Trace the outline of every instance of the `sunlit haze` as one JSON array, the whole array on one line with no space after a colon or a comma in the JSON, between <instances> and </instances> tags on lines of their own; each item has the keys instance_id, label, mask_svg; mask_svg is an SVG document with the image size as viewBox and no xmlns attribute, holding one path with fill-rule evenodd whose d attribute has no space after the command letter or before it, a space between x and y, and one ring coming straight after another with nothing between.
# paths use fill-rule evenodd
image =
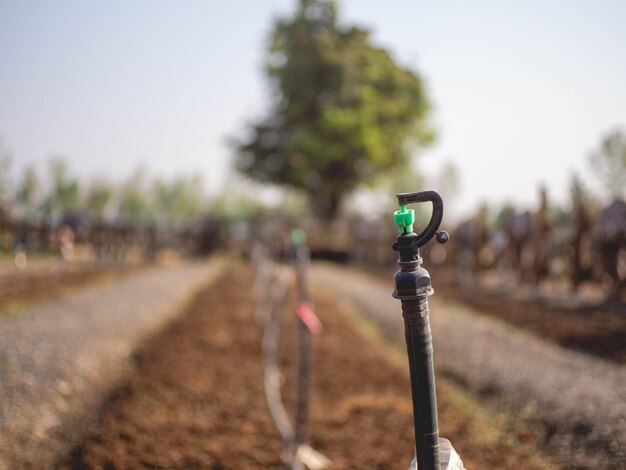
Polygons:
<instances>
[{"instance_id":1,"label":"sunlit haze","mask_svg":"<svg viewBox=\"0 0 626 470\"><path fill-rule=\"evenodd\" d=\"M291 11L296 0L151 2L1 1L0 9L0 138L18 169L30 163L41 167L52 155L64 156L82 177L122 178L143 162L155 174L202 172L212 193L221 189L227 178L232 158L226 138L242 134L245 123L264 114L268 100L268 88L262 69L266 39L274 17ZM462 183L456 203L457 212L472 211L481 200L535 205L538 185L545 181L555 199L565 201L570 174L588 172L587 156L608 129L626 125L626 3L621 1L523 2L438 2L347 0L340 2L341 21L371 27L376 42L390 49L403 64L418 70L426 80L435 111L433 117L439 137L435 145L421 153L420 166L427 175L436 175L443 164L452 161L458 168Z\"/></svg>"}]
</instances>

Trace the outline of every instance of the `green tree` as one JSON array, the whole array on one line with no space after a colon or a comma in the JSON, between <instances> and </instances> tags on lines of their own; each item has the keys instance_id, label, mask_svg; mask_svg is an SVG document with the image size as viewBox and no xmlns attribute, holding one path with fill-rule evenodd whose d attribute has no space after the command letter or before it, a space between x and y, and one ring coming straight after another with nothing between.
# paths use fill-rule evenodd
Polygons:
<instances>
[{"instance_id":1,"label":"green tree","mask_svg":"<svg viewBox=\"0 0 626 470\"><path fill-rule=\"evenodd\" d=\"M11 156L7 150L6 151L3 145L1 140L0 143L0 206L7 203L11 187L11 181L10 176L11 172L12 160Z\"/></svg>"},{"instance_id":2,"label":"green tree","mask_svg":"<svg viewBox=\"0 0 626 470\"><path fill-rule=\"evenodd\" d=\"M16 191L15 199L18 205L21 207L23 215L29 218L34 217L37 211L37 199L40 186L39 178L34 167L30 166L24 168L21 180L18 184Z\"/></svg>"},{"instance_id":3,"label":"green tree","mask_svg":"<svg viewBox=\"0 0 626 470\"><path fill-rule=\"evenodd\" d=\"M92 216L99 220L103 219L105 212L111 201L113 196L113 190L110 185L101 181L92 184L87 194L85 204L88 211Z\"/></svg>"},{"instance_id":4,"label":"green tree","mask_svg":"<svg viewBox=\"0 0 626 470\"><path fill-rule=\"evenodd\" d=\"M9 202L8 197L11 185L10 175L11 165L11 158L0 140L0 229L3 224L10 220ZM0 250L1 252L1 245Z\"/></svg>"},{"instance_id":5,"label":"green tree","mask_svg":"<svg viewBox=\"0 0 626 470\"><path fill-rule=\"evenodd\" d=\"M197 175L190 176L178 176L170 181L159 179L154 182L152 190L155 213L159 216L162 222L178 225L195 217L199 216L204 200L203 180L201 176Z\"/></svg>"},{"instance_id":6,"label":"green tree","mask_svg":"<svg viewBox=\"0 0 626 470\"><path fill-rule=\"evenodd\" d=\"M146 170L142 167L138 167L122 186L120 191L118 211L119 217L124 221L139 225L150 221L152 215L146 189Z\"/></svg>"},{"instance_id":7,"label":"green tree","mask_svg":"<svg viewBox=\"0 0 626 470\"><path fill-rule=\"evenodd\" d=\"M607 192L613 197L625 198L626 194L626 133L620 129L614 129L608 133L602 138L599 149L592 153L589 158L593 170L600 181L606 188Z\"/></svg>"},{"instance_id":8,"label":"green tree","mask_svg":"<svg viewBox=\"0 0 626 470\"><path fill-rule=\"evenodd\" d=\"M79 183L77 179L69 175L68 166L66 161L60 158L55 158L49 161L50 182L51 186L43 208L45 213L50 216L55 216L69 211L76 210L79 206Z\"/></svg>"},{"instance_id":9,"label":"green tree","mask_svg":"<svg viewBox=\"0 0 626 470\"><path fill-rule=\"evenodd\" d=\"M276 21L271 38L266 68L267 74L273 87L273 104L268 117L251 126L249 139L237 143L237 167L247 175L258 180L287 185L303 190L310 196L316 214L331 219L336 213L343 195L361 183L369 183L382 173L405 166L415 146L426 144L432 140L433 134L427 122L429 104L422 81L416 73L398 65L389 52L372 44L369 31L356 27L345 27L338 24L336 2L329 0L301 0L294 16Z\"/></svg>"}]
</instances>

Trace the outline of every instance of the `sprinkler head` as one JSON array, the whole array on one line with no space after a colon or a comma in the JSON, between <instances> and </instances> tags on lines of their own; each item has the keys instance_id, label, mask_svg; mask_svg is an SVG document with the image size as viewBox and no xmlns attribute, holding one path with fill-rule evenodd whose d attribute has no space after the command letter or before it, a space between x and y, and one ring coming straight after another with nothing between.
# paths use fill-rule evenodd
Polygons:
<instances>
[{"instance_id":1,"label":"sprinkler head","mask_svg":"<svg viewBox=\"0 0 626 470\"><path fill-rule=\"evenodd\" d=\"M428 202L432 203L433 209L430 221L422 232L418 234L415 243L418 248L423 246L436 235L436 240L440 243L446 243L449 239L449 234L444 231L437 231L443 219L443 202L440 195L434 191L423 191L421 192L397 194L398 203L400 206L400 210L394 212L393 217L401 237L413 232L413 224L415 220L414 211L406 208L408 204Z\"/></svg>"}]
</instances>

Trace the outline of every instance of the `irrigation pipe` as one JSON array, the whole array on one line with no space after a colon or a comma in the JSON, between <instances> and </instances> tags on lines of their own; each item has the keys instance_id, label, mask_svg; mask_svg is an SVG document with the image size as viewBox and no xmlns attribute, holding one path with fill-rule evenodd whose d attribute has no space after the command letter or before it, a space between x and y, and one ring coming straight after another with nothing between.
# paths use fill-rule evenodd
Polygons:
<instances>
[{"instance_id":1,"label":"irrigation pipe","mask_svg":"<svg viewBox=\"0 0 626 470\"><path fill-rule=\"evenodd\" d=\"M313 357L311 331L305 322L307 317L311 318L312 309L310 309L307 279L307 272L309 261L309 252L306 245L303 231L293 230L292 239L294 245L298 317L297 322L296 389L296 397L294 409L294 419L295 427L294 444L296 448L307 441L309 432L308 426L309 422L309 416L311 385L312 365Z\"/></svg>"},{"instance_id":2,"label":"irrigation pipe","mask_svg":"<svg viewBox=\"0 0 626 470\"><path fill-rule=\"evenodd\" d=\"M306 331L308 342L302 342L300 337L303 333L301 329L302 320L298 321L298 345L296 363L299 370L296 376L296 402L294 414L297 425L295 430L284 404L281 391L282 376L280 371L279 358L281 348L283 316L289 296L289 287L292 283L292 270L272 262L268 257L257 265L257 269L264 267L264 272L257 271L257 284L260 294L257 298L257 312L261 302L266 309L267 315L261 323L264 328L263 346L264 382L266 397L270 413L287 448L285 460L292 470L301 470L305 468L312 470L322 470L328 467L331 461L306 443L308 432L308 418L311 359L310 330ZM312 309L304 307L309 305L299 302L297 312L301 319L304 311L305 318L311 319ZM302 365L306 367L303 381L300 369ZM303 355L302 344L309 352ZM262 285L266 288L261 290Z\"/></svg>"},{"instance_id":3,"label":"irrigation pipe","mask_svg":"<svg viewBox=\"0 0 626 470\"><path fill-rule=\"evenodd\" d=\"M394 220L399 232L393 249L399 253L398 264L400 268L394 275L395 288L392 296L401 300L410 375L415 436L415 458L409 468L411 470L463 470L463 464L448 440L439 439L432 339L429 317L428 297L433 294L430 276L427 270L423 268L419 249L434 237L440 243L446 243L449 237L446 232L438 232L443 216L443 202L439 194L433 191L397 194L400 209L394 213ZM406 208L407 204L431 202L433 207L431 219L424 230L417 235L413 230L415 219L414 211Z\"/></svg>"},{"instance_id":4,"label":"irrigation pipe","mask_svg":"<svg viewBox=\"0 0 626 470\"><path fill-rule=\"evenodd\" d=\"M323 327L311 306L308 288L308 270L310 262L310 255L306 240L305 231L296 228L291 235L294 252L297 296L297 330L296 334L297 344L296 369L296 397L294 409L294 446L297 463L302 462L306 467L313 470L324 469L330 465L330 461L324 456L310 447L307 443L309 435L309 416L311 395L313 355L312 335L319 333Z\"/></svg>"},{"instance_id":5,"label":"irrigation pipe","mask_svg":"<svg viewBox=\"0 0 626 470\"><path fill-rule=\"evenodd\" d=\"M269 290L269 316L265 324L263 342L264 370L264 383L266 397L270 413L284 442L291 446L294 441L294 431L287 412L283 404L281 389L281 374L278 360L281 342L282 316L285 309L288 297L288 282L284 279L286 275L283 270L279 268L276 278Z\"/></svg>"},{"instance_id":6,"label":"irrigation pipe","mask_svg":"<svg viewBox=\"0 0 626 470\"><path fill-rule=\"evenodd\" d=\"M255 309L254 316L257 326L264 327L270 314L270 296L267 294L270 288L271 274L271 262L267 254L267 250L262 244L257 242L253 246L251 252L251 259L255 265L256 273L254 288Z\"/></svg>"}]
</instances>

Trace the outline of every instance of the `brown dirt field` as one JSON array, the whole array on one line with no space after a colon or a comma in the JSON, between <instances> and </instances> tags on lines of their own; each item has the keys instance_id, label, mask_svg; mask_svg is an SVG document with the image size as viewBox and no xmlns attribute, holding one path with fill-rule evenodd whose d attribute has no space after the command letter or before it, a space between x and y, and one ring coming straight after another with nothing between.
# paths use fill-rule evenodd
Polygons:
<instances>
[{"instance_id":1,"label":"brown dirt field","mask_svg":"<svg viewBox=\"0 0 626 470\"><path fill-rule=\"evenodd\" d=\"M482 313L499 318L567 348L583 352L626 365L626 305L612 304L595 307L565 308L549 305L543 299L512 299L505 292L499 293L477 289L464 289L450 283L437 285L437 292L447 298L456 300L472 307Z\"/></svg>"},{"instance_id":2,"label":"brown dirt field","mask_svg":"<svg viewBox=\"0 0 626 470\"><path fill-rule=\"evenodd\" d=\"M137 372L114 393L102 409L100 425L75 451L57 466L64 469L103 468L189 468L230 469L282 468L281 453L283 446L268 412L264 394L261 352L261 333L254 321L251 295L252 275L249 269L238 266L196 297L180 320L145 345L136 355ZM314 296L316 309L325 325L325 330L315 338L315 385L311 424L311 444L333 461L332 469L394 469L407 467L413 454L413 436L409 382L405 364L385 346L354 327L354 321L338 312L334 298L323 295ZM531 457L533 443L518 443L527 439L522 435L513 440L500 437L496 420L492 421L470 401L463 401L449 385L441 381L438 392L441 434L449 438L462 456L468 469L533 469L556 468L540 456ZM288 389L290 379L289 369L285 368Z\"/></svg>"},{"instance_id":3,"label":"brown dirt field","mask_svg":"<svg viewBox=\"0 0 626 470\"><path fill-rule=\"evenodd\" d=\"M74 289L113 277L131 273L135 267L130 265L118 264L83 264L49 269L44 271L40 270L35 272L23 271L17 271L13 274L5 274L0 280L0 310L11 310L12 306L25 304L30 305L43 301L59 298Z\"/></svg>"},{"instance_id":4,"label":"brown dirt field","mask_svg":"<svg viewBox=\"0 0 626 470\"><path fill-rule=\"evenodd\" d=\"M589 354L622 364L626 363L626 303L615 301L608 302L593 306L583 300L576 302L576 295L572 294L568 307L559 305L559 294L551 295L550 286L542 285L543 295L519 295L529 289L529 285L511 285L506 288L489 288L481 285L481 276L476 274L477 284L474 288L462 288L455 280L454 270L446 268L432 269L428 266L437 295L448 300L453 300L471 307L482 314L488 315L502 320L567 348ZM387 280L393 279L394 270L365 268L371 273Z\"/></svg>"}]
</instances>

